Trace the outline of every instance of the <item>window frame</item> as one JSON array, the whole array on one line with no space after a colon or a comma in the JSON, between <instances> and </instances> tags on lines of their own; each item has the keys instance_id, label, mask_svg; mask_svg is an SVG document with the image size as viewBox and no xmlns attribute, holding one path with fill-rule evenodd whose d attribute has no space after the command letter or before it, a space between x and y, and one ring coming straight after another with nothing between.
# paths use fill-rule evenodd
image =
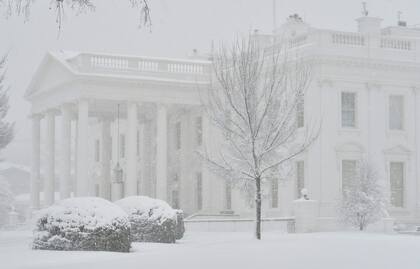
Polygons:
<instances>
[{"instance_id":1,"label":"window frame","mask_svg":"<svg viewBox=\"0 0 420 269\"><path fill-rule=\"evenodd\" d=\"M400 132L405 131L406 124L405 122L405 118L406 110L405 112L406 103L404 94L389 94L388 97L388 130L392 131L393 132ZM392 114L391 107L391 98L395 97L393 98L397 97L401 98L402 103L400 104L402 105L401 110L401 117L400 121L401 128L392 128L391 123L391 112Z\"/></svg>"},{"instance_id":2,"label":"window frame","mask_svg":"<svg viewBox=\"0 0 420 269\"><path fill-rule=\"evenodd\" d=\"M175 124L175 148L176 150L180 150L182 146L182 141L181 137L182 131L181 121L177 121Z\"/></svg>"},{"instance_id":3,"label":"window frame","mask_svg":"<svg viewBox=\"0 0 420 269\"><path fill-rule=\"evenodd\" d=\"M344 162L354 162L354 175L356 176L357 171L358 167L358 165L360 161L359 159L351 158L342 158L340 164L340 176L341 180L340 185L340 189L341 195L343 195L345 194L345 190L344 186L345 182L344 173Z\"/></svg>"},{"instance_id":4,"label":"window frame","mask_svg":"<svg viewBox=\"0 0 420 269\"><path fill-rule=\"evenodd\" d=\"M296 174L295 177L295 195L296 199L302 198L301 197L301 191L304 187L305 189L305 161L303 160L297 160L295 163ZM300 178L300 167L302 170L302 177L300 181Z\"/></svg>"},{"instance_id":5,"label":"window frame","mask_svg":"<svg viewBox=\"0 0 420 269\"><path fill-rule=\"evenodd\" d=\"M203 208L203 181L202 172L197 172L196 175L196 204L197 210L202 210Z\"/></svg>"},{"instance_id":6,"label":"window frame","mask_svg":"<svg viewBox=\"0 0 420 269\"><path fill-rule=\"evenodd\" d=\"M345 91L341 91L339 96L340 104L340 124L341 128L346 129L357 129L358 127L358 105L359 101L358 94L356 91L346 90ZM344 110L343 95L345 94L350 94L354 95L354 111L353 109L354 117L354 122L353 126L350 126L344 125Z\"/></svg>"},{"instance_id":7,"label":"window frame","mask_svg":"<svg viewBox=\"0 0 420 269\"><path fill-rule=\"evenodd\" d=\"M399 160L390 160L389 163L388 171L389 175L388 179L389 181L389 201L392 208L403 209L406 207L406 195L407 175L407 165L405 161ZM392 175L391 171L392 167L392 164L401 164L402 166L402 185L400 189L401 193L401 205L399 206L394 204L393 201L393 192Z\"/></svg>"}]
</instances>

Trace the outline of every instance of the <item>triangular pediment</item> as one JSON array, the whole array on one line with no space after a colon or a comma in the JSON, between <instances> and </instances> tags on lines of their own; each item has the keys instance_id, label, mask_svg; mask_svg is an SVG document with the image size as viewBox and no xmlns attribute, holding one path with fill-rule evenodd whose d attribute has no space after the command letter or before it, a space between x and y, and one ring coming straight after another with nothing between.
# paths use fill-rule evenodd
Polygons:
<instances>
[{"instance_id":1,"label":"triangular pediment","mask_svg":"<svg viewBox=\"0 0 420 269\"><path fill-rule=\"evenodd\" d=\"M393 155L397 154L402 155L406 155L411 154L412 150L403 145L396 145L398 146L391 147L387 149L384 150L384 153L387 154L393 154Z\"/></svg>"},{"instance_id":2,"label":"triangular pediment","mask_svg":"<svg viewBox=\"0 0 420 269\"><path fill-rule=\"evenodd\" d=\"M25 93L25 98L28 100L39 94L50 90L59 85L69 81L73 78L74 74L68 67L56 58L50 53L47 53L44 57L41 63L37 69Z\"/></svg>"}]
</instances>

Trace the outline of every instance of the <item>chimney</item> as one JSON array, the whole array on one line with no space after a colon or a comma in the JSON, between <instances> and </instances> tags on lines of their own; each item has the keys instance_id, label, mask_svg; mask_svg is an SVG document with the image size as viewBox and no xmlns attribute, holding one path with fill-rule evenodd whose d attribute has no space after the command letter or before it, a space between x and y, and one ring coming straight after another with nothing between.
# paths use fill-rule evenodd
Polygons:
<instances>
[{"instance_id":1,"label":"chimney","mask_svg":"<svg viewBox=\"0 0 420 269\"><path fill-rule=\"evenodd\" d=\"M380 35L381 31L381 25L382 19L380 18L364 16L365 17L361 17L356 20L358 23L358 30L360 33L374 35Z\"/></svg>"},{"instance_id":2,"label":"chimney","mask_svg":"<svg viewBox=\"0 0 420 269\"><path fill-rule=\"evenodd\" d=\"M366 2L362 2L362 17L361 17L356 20L358 23L358 29L359 33L373 35L380 35L381 33L381 25L382 19L380 18L370 17Z\"/></svg>"}]
</instances>

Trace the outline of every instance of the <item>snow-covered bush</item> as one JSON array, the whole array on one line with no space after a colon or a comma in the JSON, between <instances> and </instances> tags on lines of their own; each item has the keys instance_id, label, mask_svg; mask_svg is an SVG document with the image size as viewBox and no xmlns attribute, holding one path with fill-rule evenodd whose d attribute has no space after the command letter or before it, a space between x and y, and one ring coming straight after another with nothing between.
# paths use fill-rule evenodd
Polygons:
<instances>
[{"instance_id":1,"label":"snow-covered bush","mask_svg":"<svg viewBox=\"0 0 420 269\"><path fill-rule=\"evenodd\" d=\"M132 196L117 201L116 204L119 206L128 214L131 225L131 237L133 241L141 242L175 243L176 237L176 231L177 217L176 210L173 209L164 201L144 196Z\"/></svg>"},{"instance_id":2,"label":"snow-covered bush","mask_svg":"<svg viewBox=\"0 0 420 269\"><path fill-rule=\"evenodd\" d=\"M63 200L50 207L39 212L39 216L36 223L36 228L34 232L33 249L62 250L84 250L107 251L128 252L131 244L130 235L130 225L127 214L116 205L104 199L93 197L83 197L79 198L71 198Z\"/></svg>"},{"instance_id":3,"label":"snow-covered bush","mask_svg":"<svg viewBox=\"0 0 420 269\"><path fill-rule=\"evenodd\" d=\"M387 216L385 194L382 187L379 185L377 176L374 170L370 167L368 163L362 161L357 164L356 170L350 181L346 185L343 191L343 195L339 210L341 221L347 224L357 228L362 231L370 224L374 223Z\"/></svg>"},{"instance_id":4,"label":"snow-covered bush","mask_svg":"<svg viewBox=\"0 0 420 269\"><path fill-rule=\"evenodd\" d=\"M176 210L177 221L176 228L176 238L177 240L182 239L185 232L184 219L184 214L182 210Z\"/></svg>"}]
</instances>

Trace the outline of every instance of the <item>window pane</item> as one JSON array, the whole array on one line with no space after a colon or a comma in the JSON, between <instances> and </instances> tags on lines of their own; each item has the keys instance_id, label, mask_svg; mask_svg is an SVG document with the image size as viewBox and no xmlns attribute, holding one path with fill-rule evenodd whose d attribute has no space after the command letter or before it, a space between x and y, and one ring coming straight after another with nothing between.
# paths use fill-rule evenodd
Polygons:
<instances>
[{"instance_id":1,"label":"window pane","mask_svg":"<svg viewBox=\"0 0 420 269\"><path fill-rule=\"evenodd\" d=\"M200 172L198 173L197 174L197 180L196 184L197 190L196 188L197 202L197 209L200 210L201 210L203 205L202 190L202 173Z\"/></svg>"},{"instance_id":2,"label":"window pane","mask_svg":"<svg viewBox=\"0 0 420 269\"><path fill-rule=\"evenodd\" d=\"M176 149L180 149L181 147L181 123L179 122L177 122L175 128L175 137Z\"/></svg>"},{"instance_id":3,"label":"window pane","mask_svg":"<svg viewBox=\"0 0 420 269\"><path fill-rule=\"evenodd\" d=\"M196 142L198 146L202 145L202 117L197 117L196 120Z\"/></svg>"},{"instance_id":4,"label":"window pane","mask_svg":"<svg viewBox=\"0 0 420 269\"><path fill-rule=\"evenodd\" d=\"M273 178L271 181L272 186L271 187L271 207L274 208L278 208L278 180L277 178Z\"/></svg>"},{"instance_id":5,"label":"window pane","mask_svg":"<svg viewBox=\"0 0 420 269\"><path fill-rule=\"evenodd\" d=\"M125 158L125 136L126 135L122 134L120 136L120 156L121 158Z\"/></svg>"},{"instance_id":6,"label":"window pane","mask_svg":"<svg viewBox=\"0 0 420 269\"><path fill-rule=\"evenodd\" d=\"M140 134L139 130L137 130L136 137L136 155L139 156L140 154Z\"/></svg>"},{"instance_id":7,"label":"window pane","mask_svg":"<svg viewBox=\"0 0 420 269\"><path fill-rule=\"evenodd\" d=\"M403 128L403 119L404 115L403 114L404 104L404 100L403 96L399 96L395 95L389 97L389 123L390 129L397 130L402 130Z\"/></svg>"},{"instance_id":8,"label":"window pane","mask_svg":"<svg viewBox=\"0 0 420 269\"><path fill-rule=\"evenodd\" d=\"M355 127L356 117L356 94L354 93L346 92L342 92L341 95L341 104L342 112L341 110L342 123L342 127Z\"/></svg>"},{"instance_id":9,"label":"window pane","mask_svg":"<svg viewBox=\"0 0 420 269\"><path fill-rule=\"evenodd\" d=\"M100 161L100 141L101 140L97 139L95 141L95 161L98 162Z\"/></svg>"},{"instance_id":10,"label":"window pane","mask_svg":"<svg viewBox=\"0 0 420 269\"><path fill-rule=\"evenodd\" d=\"M172 193L172 207L175 209L179 209L179 194L178 190L173 190Z\"/></svg>"},{"instance_id":11,"label":"window pane","mask_svg":"<svg viewBox=\"0 0 420 269\"><path fill-rule=\"evenodd\" d=\"M391 199L391 204L396 207L403 207L404 203L404 164L401 162L392 162L390 163L390 167Z\"/></svg>"},{"instance_id":12,"label":"window pane","mask_svg":"<svg viewBox=\"0 0 420 269\"><path fill-rule=\"evenodd\" d=\"M299 101L297 105L297 127L300 128L304 126L304 99L303 99Z\"/></svg>"},{"instance_id":13,"label":"window pane","mask_svg":"<svg viewBox=\"0 0 420 269\"><path fill-rule=\"evenodd\" d=\"M230 180L226 180L225 187L225 200L226 204L225 205L227 210L231 210L232 208L232 188Z\"/></svg>"},{"instance_id":14,"label":"window pane","mask_svg":"<svg viewBox=\"0 0 420 269\"><path fill-rule=\"evenodd\" d=\"M356 175L356 171L357 161L355 160L343 160L342 163L342 190L344 194L345 192L345 191L352 182L354 179Z\"/></svg>"},{"instance_id":15,"label":"window pane","mask_svg":"<svg viewBox=\"0 0 420 269\"><path fill-rule=\"evenodd\" d=\"M301 196L301 191L304 187L304 162L302 161L297 161L296 164L296 198L300 198Z\"/></svg>"}]
</instances>

